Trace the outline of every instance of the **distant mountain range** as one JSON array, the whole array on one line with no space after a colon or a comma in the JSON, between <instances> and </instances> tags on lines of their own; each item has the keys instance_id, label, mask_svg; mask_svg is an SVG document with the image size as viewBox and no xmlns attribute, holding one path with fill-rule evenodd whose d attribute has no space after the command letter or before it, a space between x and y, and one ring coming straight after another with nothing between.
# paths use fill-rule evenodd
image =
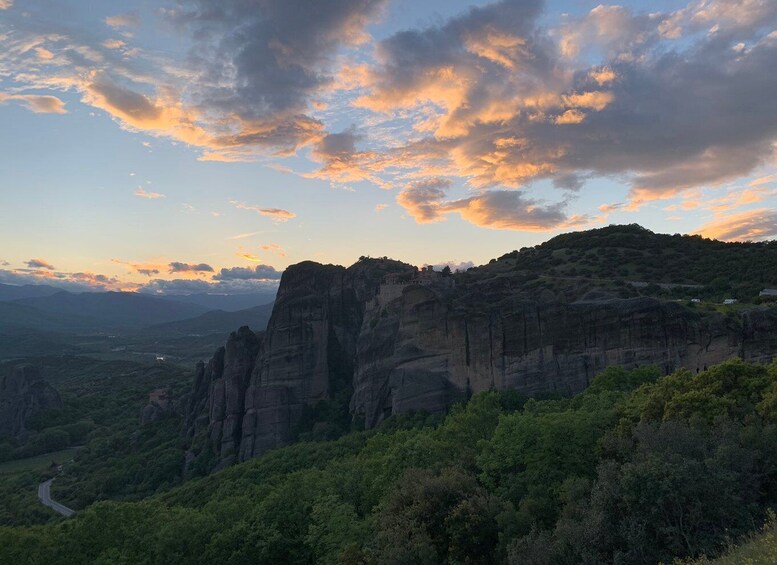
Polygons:
<instances>
[{"instance_id":1,"label":"distant mountain range","mask_svg":"<svg viewBox=\"0 0 777 565\"><path fill-rule=\"evenodd\" d=\"M72 293L46 285L27 285L19 286L0 284L0 331L6 333L18 331L72 332L132 330L193 319L190 330L185 323L175 329L171 327L170 331L193 333L214 332L224 328L231 329L241 320L247 320L257 327L262 323L263 309L252 310L275 299L271 293L257 293L245 295L211 295L207 294L166 296L161 297L138 293L118 292L94 292ZM203 314L210 312L211 316L200 318ZM208 323L213 323L213 329L208 329Z\"/></svg>"},{"instance_id":2,"label":"distant mountain range","mask_svg":"<svg viewBox=\"0 0 777 565\"><path fill-rule=\"evenodd\" d=\"M259 306L232 312L220 310L210 311L193 318L154 325L146 329L150 333L159 333L168 335L175 334L183 335L196 334L203 335L213 333L218 333L227 335L232 331L246 324L255 330L264 330L269 322L273 307L273 302Z\"/></svg>"},{"instance_id":3,"label":"distant mountain range","mask_svg":"<svg viewBox=\"0 0 777 565\"><path fill-rule=\"evenodd\" d=\"M55 294L62 291L62 289L47 285L31 285L27 284L18 286L16 285L0 284L0 301L9 301L28 298L32 298L48 296Z\"/></svg>"},{"instance_id":4,"label":"distant mountain range","mask_svg":"<svg viewBox=\"0 0 777 565\"><path fill-rule=\"evenodd\" d=\"M247 309L273 302L277 291L275 290L245 294L208 294L204 293L187 295L163 295L162 299L202 306L210 310L220 310L228 312L233 312Z\"/></svg>"}]
</instances>

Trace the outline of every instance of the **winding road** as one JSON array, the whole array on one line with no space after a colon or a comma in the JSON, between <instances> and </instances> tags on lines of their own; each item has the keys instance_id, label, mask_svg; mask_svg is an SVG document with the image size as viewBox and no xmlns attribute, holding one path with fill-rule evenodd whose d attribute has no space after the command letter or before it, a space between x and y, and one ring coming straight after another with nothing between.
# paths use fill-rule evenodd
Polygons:
<instances>
[{"instance_id":1,"label":"winding road","mask_svg":"<svg viewBox=\"0 0 777 565\"><path fill-rule=\"evenodd\" d=\"M75 511L51 499L50 494L50 488L54 479L52 478L40 484L38 488L38 497L42 504L52 509L65 517L70 517L74 515Z\"/></svg>"}]
</instances>

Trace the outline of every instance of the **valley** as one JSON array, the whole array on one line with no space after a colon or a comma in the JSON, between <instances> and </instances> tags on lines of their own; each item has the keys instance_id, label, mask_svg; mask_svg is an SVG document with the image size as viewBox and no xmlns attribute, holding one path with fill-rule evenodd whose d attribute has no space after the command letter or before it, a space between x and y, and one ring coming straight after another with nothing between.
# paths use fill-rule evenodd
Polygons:
<instances>
[{"instance_id":1,"label":"valley","mask_svg":"<svg viewBox=\"0 0 777 565\"><path fill-rule=\"evenodd\" d=\"M0 363L0 372L33 365L61 398L61 406L36 412L25 420L28 438L7 438L0 444L1 558L15 559L26 538L40 547L36 563L59 547L65 563L103 559L118 552L134 562L155 562L173 550L190 562L236 561L334 562L544 562L536 559L609 562L624 554L631 563L723 554L723 536L748 536L754 521L765 521L777 475L773 456L777 339L777 305L761 300L755 289L777 287L777 248L769 244L730 245L689 237L663 236L632 226L613 226L512 253L465 272L439 272L384 258L363 258L349 268L305 262L286 269L274 304L234 312L214 311L190 318L108 333L19 333L19 343L47 343L34 355L9 356ZM604 276L614 259L657 247L685 256L684 275L660 276L659 266L627 266L622 278ZM691 529L678 529L674 515L642 517L663 504L679 504L683 512L695 512ZM660 481L663 475L675 477L671 493L652 487L648 499L634 499L633 481ZM50 485L49 497L77 513L67 522L37 501L39 484ZM579 265L559 272L554 257L574 249ZM98 522L103 534L96 543L85 544ZM728 295L740 297L734 305L722 305ZM708 264L706 254L720 254Z\"/></svg>"}]
</instances>

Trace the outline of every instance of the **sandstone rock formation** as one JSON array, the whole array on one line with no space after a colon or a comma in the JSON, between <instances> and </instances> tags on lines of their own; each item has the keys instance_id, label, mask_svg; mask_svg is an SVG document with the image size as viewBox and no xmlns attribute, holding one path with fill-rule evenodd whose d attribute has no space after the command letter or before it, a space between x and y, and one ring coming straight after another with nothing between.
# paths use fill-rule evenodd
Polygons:
<instances>
[{"instance_id":1,"label":"sandstone rock formation","mask_svg":"<svg viewBox=\"0 0 777 565\"><path fill-rule=\"evenodd\" d=\"M62 402L60 396L41 376L39 370L33 365L25 364L14 367L11 372L0 380L0 436L7 435L23 440L28 436L26 425L30 417L42 411L52 409L62 409Z\"/></svg>"},{"instance_id":2,"label":"sandstone rock formation","mask_svg":"<svg viewBox=\"0 0 777 565\"><path fill-rule=\"evenodd\" d=\"M219 349L207 365L199 364L186 415L186 435L204 438L221 466L258 455L290 441L312 407L347 391L351 417L372 428L390 415L416 410L440 412L467 395L490 389L511 389L529 395L547 392L574 393L584 389L595 375L609 366L659 365L666 374L681 367L697 371L736 355L752 361L769 361L777 351L777 311L764 308L728 316L696 312L677 303L648 298L618 298L604 291L581 294L527 293L504 272L491 277L462 274L444 280L427 271L418 274L413 267L396 261L367 259L349 268L305 262L288 268L284 274L267 332L258 336L245 327L231 335L225 348Z\"/></svg>"},{"instance_id":3,"label":"sandstone rock formation","mask_svg":"<svg viewBox=\"0 0 777 565\"><path fill-rule=\"evenodd\" d=\"M350 268L306 262L291 267L285 271L267 330L264 334L255 334L245 327L232 334L224 349L219 349L207 365L198 365L193 390L188 403L185 434L192 438L207 431L210 447L217 453L221 467L237 459L245 460L291 440L295 427L302 417L306 407L328 398L334 391L351 385L355 354L366 303L375 296L386 273L413 272L413 267L396 261L384 260L361 261Z\"/></svg>"}]
</instances>

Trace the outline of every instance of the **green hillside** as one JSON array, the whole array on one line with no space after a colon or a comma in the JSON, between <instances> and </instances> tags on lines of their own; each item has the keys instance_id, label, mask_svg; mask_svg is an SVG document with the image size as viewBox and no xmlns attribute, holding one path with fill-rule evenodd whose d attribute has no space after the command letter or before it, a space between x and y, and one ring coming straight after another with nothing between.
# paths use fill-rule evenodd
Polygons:
<instances>
[{"instance_id":1,"label":"green hillside","mask_svg":"<svg viewBox=\"0 0 777 565\"><path fill-rule=\"evenodd\" d=\"M777 288L777 241L763 242L729 243L704 238L700 236L656 234L636 224L608 226L604 228L563 234L535 247L525 248L504 255L487 265L468 272L469 278L484 279L508 277L522 284L525 290L538 294L545 289L555 292L566 292L573 298L593 288L605 288L623 296L643 294L668 297L693 297L721 301L724 297L749 302L757 302L759 292L765 288ZM650 287L636 288L629 283L653 283ZM658 285L679 285L674 288L662 288Z\"/></svg>"},{"instance_id":2,"label":"green hillside","mask_svg":"<svg viewBox=\"0 0 777 565\"><path fill-rule=\"evenodd\" d=\"M749 533L777 500L777 364L768 367L731 361L695 375L682 371L659 379L658 371L646 367L629 372L611 368L597 378L589 389L573 398L523 399L512 393L483 393L441 419L419 414L390 419L378 430L351 434L336 441L295 444L138 502L100 502L82 511L74 519L33 528L0 528L0 561L12 563L522 563L649 563L724 553L728 543Z\"/></svg>"}]
</instances>

